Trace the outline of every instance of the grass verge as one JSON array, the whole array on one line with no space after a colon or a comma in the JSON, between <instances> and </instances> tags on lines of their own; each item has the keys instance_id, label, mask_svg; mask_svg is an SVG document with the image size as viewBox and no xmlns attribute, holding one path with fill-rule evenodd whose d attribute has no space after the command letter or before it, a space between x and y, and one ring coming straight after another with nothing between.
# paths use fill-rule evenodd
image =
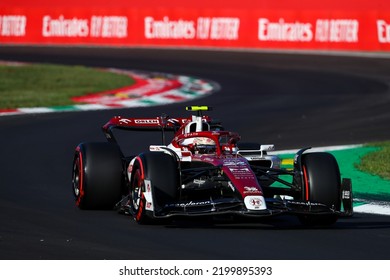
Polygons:
<instances>
[{"instance_id":1,"label":"grass verge","mask_svg":"<svg viewBox=\"0 0 390 280\"><path fill-rule=\"evenodd\" d=\"M134 80L127 76L91 68L80 66L68 66L48 64L23 64L15 66L5 65L0 65L0 109L10 109L24 107L43 107L73 105L71 97L80 96L90 93L94 93L128 86L133 84Z\"/></svg>"},{"instance_id":2,"label":"grass verge","mask_svg":"<svg viewBox=\"0 0 390 280\"><path fill-rule=\"evenodd\" d=\"M385 179L390 180L390 142L377 142L379 143L374 143L367 145L376 149L372 152L368 153L361 158L360 162L356 163L356 168L364 172L379 176Z\"/></svg>"}]
</instances>

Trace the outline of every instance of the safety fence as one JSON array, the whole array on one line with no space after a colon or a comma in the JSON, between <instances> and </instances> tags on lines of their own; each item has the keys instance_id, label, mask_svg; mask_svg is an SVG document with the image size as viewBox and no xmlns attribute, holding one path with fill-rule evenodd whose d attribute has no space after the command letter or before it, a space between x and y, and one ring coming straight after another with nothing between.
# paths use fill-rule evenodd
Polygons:
<instances>
[{"instance_id":1,"label":"safety fence","mask_svg":"<svg viewBox=\"0 0 390 280\"><path fill-rule=\"evenodd\" d=\"M40 0L9 0L0 2L0 44L57 45L84 45L142 47L169 47L257 49L321 50L344 51L390 51L390 0L329 0L325 1L305 0L195 0L139 0L58 0L54 1Z\"/></svg>"}]
</instances>

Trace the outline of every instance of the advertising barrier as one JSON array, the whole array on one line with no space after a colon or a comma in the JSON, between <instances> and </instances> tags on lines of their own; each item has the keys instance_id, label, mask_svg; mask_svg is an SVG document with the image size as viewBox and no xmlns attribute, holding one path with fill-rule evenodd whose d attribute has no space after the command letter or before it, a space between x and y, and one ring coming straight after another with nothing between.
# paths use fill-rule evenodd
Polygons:
<instances>
[{"instance_id":1,"label":"advertising barrier","mask_svg":"<svg viewBox=\"0 0 390 280\"><path fill-rule=\"evenodd\" d=\"M390 51L390 2L386 0L328 0L323 2L304 0L299 1L291 0L213 0L182 1L176 0L163 1L151 0L146 1L122 0L105 1L101 0L54 0L49 3L45 0L13 0L0 2L0 44L79 45L119 46L134 47L177 47L230 48L311 50L358 51Z\"/></svg>"}]
</instances>

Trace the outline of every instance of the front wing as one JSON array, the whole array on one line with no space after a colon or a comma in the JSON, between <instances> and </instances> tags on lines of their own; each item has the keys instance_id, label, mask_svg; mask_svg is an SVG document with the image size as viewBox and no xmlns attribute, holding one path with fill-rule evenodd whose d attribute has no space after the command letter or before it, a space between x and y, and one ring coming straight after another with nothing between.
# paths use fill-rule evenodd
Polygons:
<instances>
[{"instance_id":1,"label":"front wing","mask_svg":"<svg viewBox=\"0 0 390 280\"><path fill-rule=\"evenodd\" d=\"M145 203L150 206L147 208L148 214L154 218L192 217L207 216L232 216L254 218L262 218L284 214L297 215L326 215L349 216L353 213L347 213L347 211L337 211L324 204L309 201L287 200L271 198L265 199L266 209L260 210L248 210L243 201L237 198L221 198L213 200L199 200L179 201L167 204L163 207L159 209L152 208L153 202L153 195L149 194L144 197L150 200Z\"/></svg>"}]
</instances>

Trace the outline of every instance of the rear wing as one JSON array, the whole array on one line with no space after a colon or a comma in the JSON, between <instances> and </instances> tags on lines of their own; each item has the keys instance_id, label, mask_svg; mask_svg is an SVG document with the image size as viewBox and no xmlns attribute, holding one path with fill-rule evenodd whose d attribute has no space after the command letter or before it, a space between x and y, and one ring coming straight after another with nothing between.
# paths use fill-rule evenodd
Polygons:
<instances>
[{"instance_id":1,"label":"rear wing","mask_svg":"<svg viewBox=\"0 0 390 280\"><path fill-rule=\"evenodd\" d=\"M163 116L152 118L129 118L118 116L112 117L102 128L102 129L108 141L112 142L116 142L116 140L113 131L115 129L134 131L162 131L163 144L165 141L164 131L172 131L176 132L183 124L191 120L191 118L170 118L165 115L161 115Z\"/></svg>"},{"instance_id":2,"label":"rear wing","mask_svg":"<svg viewBox=\"0 0 390 280\"><path fill-rule=\"evenodd\" d=\"M162 133L163 144L165 144L165 138L164 131L172 131L176 133L183 125L187 123L192 121L192 117L182 118L171 118L165 115L159 117L145 118L129 118L118 116L111 118L102 128L103 131L108 141L116 142L113 132L114 129L134 131L161 131ZM207 115L202 117L213 127L217 127L221 124L218 122L213 122Z\"/></svg>"},{"instance_id":3,"label":"rear wing","mask_svg":"<svg viewBox=\"0 0 390 280\"><path fill-rule=\"evenodd\" d=\"M172 131L175 133L186 124L193 121L193 116L185 118L172 118L166 115L167 114L163 114L159 117L143 118L131 118L116 116L110 119L102 128L103 131L106 137L109 142L117 142L113 133L113 130L116 129L134 131L161 131L162 135L162 144L165 145L165 131ZM198 117L207 122L213 130L221 130L222 127L220 121L213 121L210 117L202 115L201 111L210 111L212 108L208 106L188 106L185 110L196 112L198 113Z\"/></svg>"}]
</instances>

